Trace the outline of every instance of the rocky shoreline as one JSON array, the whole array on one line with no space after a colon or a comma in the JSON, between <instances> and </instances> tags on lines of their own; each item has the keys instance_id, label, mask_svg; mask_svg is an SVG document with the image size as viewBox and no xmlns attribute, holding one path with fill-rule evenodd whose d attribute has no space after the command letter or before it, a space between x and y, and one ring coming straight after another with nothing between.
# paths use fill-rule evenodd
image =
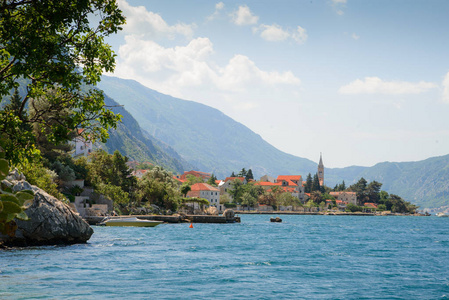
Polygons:
<instances>
[{"instance_id":1,"label":"rocky shoreline","mask_svg":"<svg viewBox=\"0 0 449 300\"><path fill-rule=\"evenodd\" d=\"M15 192L25 190L32 190L35 195L32 204L24 211L30 219L26 221L16 220L17 228L13 236L0 234L0 246L7 247L17 247L44 245L54 245L84 243L88 241L93 233L93 229L89 225L89 224L76 213L66 204L37 187L29 184L22 175L15 171L10 174L2 183L11 188Z\"/></svg>"}]
</instances>

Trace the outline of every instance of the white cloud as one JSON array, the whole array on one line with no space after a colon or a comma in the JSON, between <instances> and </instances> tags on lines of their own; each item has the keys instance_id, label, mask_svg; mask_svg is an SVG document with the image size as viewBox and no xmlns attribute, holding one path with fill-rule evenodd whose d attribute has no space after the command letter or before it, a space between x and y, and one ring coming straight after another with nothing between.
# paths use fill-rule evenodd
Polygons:
<instances>
[{"instance_id":1,"label":"white cloud","mask_svg":"<svg viewBox=\"0 0 449 300\"><path fill-rule=\"evenodd\" d=\"M196 27L196 24L187 24L179 23L171 26L167 24L159 14L149 11L143 6L136 6L136 7L129 5L126 0L118 0L119 7L123 12L126 17L126 24L123 31L127 34L134 34L147 37L145 38L154 38L165 37L171 39L178 35L181 35L187 38L191 38Z\"/></svg>"},{"instance_id":2,"label":"white cloud","mask_svg":"<svg viewBox=\"0 0 449 300\"><path fill-rule=\"evenodd\" d=\"M445 77L442 83L443 91L443 101L449 103L449 71L445 76Z\"/></svg>"},{"instance_id":3,"label":"white cloud","mask_svg":"<svg viewBox=\"0 0 449 300\"><path fill-rule=\"evenodd\" d=\"M258 27L254 27L253 30L254 33L260 32L260 35L264 40L272 42L284 41L290 37L298 43L302 44L307 40L308 36L305 29L300 26L298 26L296 30L292 32L284 29L278 24L268 25L263 24Z\"/></svg>"},{"instance_id":4,"label":"white cloud","mask_svg":"<svg viewBox=\"0 0 449 300\"><path fill-rule=\"evenodd\" d=\"M220 10L224 8L224 3L222 2L220 2L215 5L216 10Z\"/></svg>"},{"instance_id":5,"label":"white cloud","mask_svg":"<svg viewBox=\"0 0 449 300\"><path fill-rule=\"evenodd\" d=\"M300 26L298 26L296 32L293 33L292 36L297 42L301 44L305 42L307 40L308 36L305 29Z\"/></svg>"},{"instance_id":6,"label":"white cloud","mask_svg":"<svg viewBox=\"0 0 449 300\"><path fill-rule=\"evenodd\" d=\"M340 87L339 93L344 94L386 94L390 95L411 94L418 94L437 87L435 83L421 81L416 83L401 81L384 81L377 77L366 77L362 80L358 79L352 82L347 85Z\"/></svg>"},{"instance_id":7,"label":"white cloud","mask_svg":"<svg viewBox=\"0 0 449 300\"><path fill-rule=\"evenodd\" d=\"M126 44L120 47L114 76L133 79L161 92L185 99L193 99L220 109L231 115L260 105L264 101L268 101L272 105L272 99L282 98L291 95L299 90L302 81L289 71L283 72L262 70L248 56L236 54L223 66L218 65L212 60L213 44L208 38L196 38L186 45L166 48L153 41L143 40L134 35L125 37Z\"/></svg>"},{"instance_id":8,"label":"white cloud","mask_svg":"<svg viewBox=\"0 0 449 300\"><path fill-rule=\"evenodd\" d=\"M355 40L357 40L361 37L356 34L357 33L352 33L351 37Z\"/></svg>"},{"instance_id":9,"label":"white cloud","mask_svg":"<svg viewBox=\"0 0 449 300\"><path fill-rule=\"evenodd\" d=\"M136 36L125 36L126 44L121 46L119 50L119 61L116 68L116 74L122 76L128 74L163 82L182 86L202 84L211 84L222 90L240 90L250 84L267 84L271 85L284 84L300 85L300 80L290 72L269 72L261 70L245 55L235 55L224 67L220 67L208 59L214 50L212 42L207 38L199 38L192 40L187 46L178 46L171 48L165 48L152 41L141 40Z\"/></svg>"},{"instance_id":10,"label":"white cloud","mask_svg":"<svg viewBox=\"0 0 449 300\"><path fill-rule=\"evenodd\" d=\"M339 15L343 15L344 14L344 10L343 12L342 7L344 7L347 2L347 0L332 0L330 3L334 9L337 14Z\"/></svg>"},{"instance_id":11,"label":"white cloud","mask_svg":"<svg viewBox=\"0 0 449 300\"><path fill-rule=\"evenodd\" d=\"M208 22L209 21L213 20L219 15L221 10L224 8L225 4L222 2L217 2L215 6L215 10L213 14L207 17Z\"/></svg>"},{"instance_id":12,"label":"white cloud","mask_svg":"<svg viewBox=\"0 0 449 300\"><path fill-rule=\"evenodd\" d=\"M248 6L244 5L246 6L239 6L238 10L233 12L231 15L232 19L232 22L237 25L248 25L257 24L259 17L254 15L253 15Z\"/></svg>"},{"instance_id":13,"label":"white cloud","mask_svg":"<svg viewBox=\"0 0 449 300\"><path fill-rule=\"evenodd\" d=\"M272 24L274 25L261 25L260 28L262 31L260 35L262 38L268 41L282 41L290 37L290 34L286 31L283 30L282 27L276 24Z\"/></svg>"}]
</instances>

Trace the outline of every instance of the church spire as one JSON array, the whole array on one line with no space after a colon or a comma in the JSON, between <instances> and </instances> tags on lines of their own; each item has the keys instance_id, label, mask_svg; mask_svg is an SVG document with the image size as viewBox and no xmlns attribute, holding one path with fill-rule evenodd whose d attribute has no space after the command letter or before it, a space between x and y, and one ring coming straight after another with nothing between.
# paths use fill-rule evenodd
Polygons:
<instances>
[{"instance_id":1,"label":"church spire","mask_svg":"<svg viewBox=\"0 0 449 300\"><path fill-rule=\"evenodd\" d=\"M318 173L317 171L319 182L320 182L320 186L323 186L324 184L324 165L322 159L322 154L320 151L320 158L318 166Z\"/></svg>"}]
</instances>

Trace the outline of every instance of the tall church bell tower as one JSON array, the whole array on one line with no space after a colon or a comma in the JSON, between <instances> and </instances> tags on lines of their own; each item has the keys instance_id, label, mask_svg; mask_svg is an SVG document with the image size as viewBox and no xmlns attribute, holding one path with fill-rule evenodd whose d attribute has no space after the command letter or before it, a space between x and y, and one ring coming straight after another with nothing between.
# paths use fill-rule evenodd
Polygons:
<instances>
[{"instance_id":1,"label":"tall church bell tower","mask_svg":"<svg viewBox=\"0 0 449 300\"><path fill-rule=\"evenodd\" d=\"M324 184L324 165L322 159L322 155L320 152L320 158L318 166L318 177L320 185L321 186L325 185Z\"/></svg>"}]
</instances>

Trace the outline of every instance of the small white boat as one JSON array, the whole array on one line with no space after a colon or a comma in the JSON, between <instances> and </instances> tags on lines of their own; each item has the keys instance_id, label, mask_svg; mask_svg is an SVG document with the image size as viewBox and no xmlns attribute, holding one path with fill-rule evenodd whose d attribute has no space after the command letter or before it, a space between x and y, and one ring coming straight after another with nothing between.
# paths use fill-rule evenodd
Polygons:
<instances>
[{"instance_id":1,"label":"small white boat","mask_svg":"<svg viewBox=\"0 0 449 300\"><path fill-rule=\"evenodd\" d=\"M440 212L435 215L438 217L449 217L449 215L442 212Z\"/></svg>"},{"instance_id":2,"label":"small white boat","mask_svg":"<svg viewBox=\"0 0 449 300\"><path fill-rule=\"evenodd\" d=\"M124 226L143 227L153 227L163 223L163 221L147 220L145 220L139 219L135 217L130 217L132 218L127 218L109 219L101 223L101 225L110 226Z\"/></svg>"}]
</instances>

